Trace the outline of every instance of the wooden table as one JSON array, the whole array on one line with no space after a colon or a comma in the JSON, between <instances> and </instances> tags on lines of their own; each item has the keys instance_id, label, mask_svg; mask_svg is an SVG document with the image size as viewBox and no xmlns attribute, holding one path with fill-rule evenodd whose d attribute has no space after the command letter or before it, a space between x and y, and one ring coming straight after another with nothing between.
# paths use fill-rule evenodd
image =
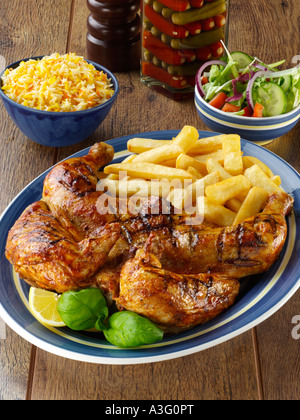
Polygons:
<instances>
[{"instance_id":1,"label":"wooden table","mask_svg":"<svg viewBox=\"0 0 300 420\"><path fill-rule=\"evenodd\" d=\"M189 356L159 363L125 366L98 365L68 360L48 353L33 346L20 337L8 327L1 333L5 339L0 340L0 400L58 400L62 399L79 400L154 400L190 400L218 399L222 400L255 399L300 399L300 341L292 338L292 318L300 313L300 291L298 291L282 309L257 327L229 341L208 350ZM181 129L185 123L203 130L207 129L198 117L192 100L181 103L172 101L140 84L138 71L117 75L120 83L120 92L116 105L96 133L82 143L72 147L56 149L43 147L27 139L10 120L1 103L0 150L1 161L0 174L0 213L4 210L16 194L38 175L63 158L98 141L139 132L170 129ZM0 27L0 54L10 63L22 58L58 52L75 52L79 55L85 55L86 20L88 13L85 0L12 0L1 2ZM298 0L231 0L230 37L229 46L231 50L242 50L259 57L268 63L287 58L287 66L292 66L292 58L300 53L299 48L300 31L299 26L300 5ZM276 140L266 147L290 163L296 170L300 171L300 124L294 130L283 138Z\"/></svg>"}]
</instances>

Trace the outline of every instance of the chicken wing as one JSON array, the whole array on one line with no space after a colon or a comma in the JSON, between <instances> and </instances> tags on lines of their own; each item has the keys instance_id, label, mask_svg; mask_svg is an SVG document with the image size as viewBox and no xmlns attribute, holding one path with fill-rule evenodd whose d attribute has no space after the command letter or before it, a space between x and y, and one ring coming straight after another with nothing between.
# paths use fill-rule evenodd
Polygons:
<instances>
[{"instance_id":1,"label":"chicken wing","mask_svg":"<svg viewBox=\"0 0 300 420\"><path fill-rule=\"evenodd\" d=\"M155 256L138 249L136 256L125 264L121 272L119 297L115 298L118 306L147 317L168 332L177 332L211 320L234 303L235 299L239 292L240 285L238 280L219 275L205 274L189 275L179 274L162 269L162 265Z\"/></svg>"},{"instance_id":2,"label":"chicken wing","mask_svg":"<svg viewBox=\"0 0 300 420\"><path fill-rule=\"evenodd\" d=\"M49 210L45 202L38 201L28 207L16 222L9 232L6 250L6 256L23 279L31 285L61 293L68 290L75 290L87 287L95 283L94 275L105 264L109 252L119 237L119 224L111 224L106 226L98 237L84 239L77 243L69 231L62 226Z\"/></svg>"}]
</instances>

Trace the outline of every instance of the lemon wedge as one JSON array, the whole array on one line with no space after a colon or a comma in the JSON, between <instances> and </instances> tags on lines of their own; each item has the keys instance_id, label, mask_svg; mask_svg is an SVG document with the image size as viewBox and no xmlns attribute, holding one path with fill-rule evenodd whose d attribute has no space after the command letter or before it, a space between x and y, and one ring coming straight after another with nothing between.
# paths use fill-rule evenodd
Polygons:
<instances>
[{"instance_id":1,"label":"lemon wedge","mask_svg":"<svg viewBox=\"0 0 300 420\"><path fill-rule=\"evenodd\" d=\"M62 327L66 325L62 320L57 310L57 306L58 300L60 295L54 292L49 291L42 289L31 287L29 293L29 306L32 313L38 321L43 324L55 327Z\"/></svg>"}]
</instances>

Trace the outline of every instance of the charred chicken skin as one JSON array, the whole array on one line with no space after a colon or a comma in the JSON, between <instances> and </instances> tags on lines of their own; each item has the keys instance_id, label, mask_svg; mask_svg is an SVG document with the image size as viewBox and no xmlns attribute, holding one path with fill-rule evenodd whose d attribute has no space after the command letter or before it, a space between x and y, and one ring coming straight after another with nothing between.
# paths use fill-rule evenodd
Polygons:
<instances>
[{"instance_id":1,"label":"charred chicken skin","mask_svg":"<svg viewBox=\"0 0 300 420\"><path fill-rule=\"evenodd\" d=\"M263 211L256 215L235 226L231 226L224 228L210 228L202 226L188 226L183 224L173 229L162 229L158 232L152 232L145 246L147 251L156 255L166 269L172 269L180 273L196 273L203 272L218 273L232 277L239 278L267 271L278 258L286 239L287 233L287 226L285 218L292 208L293 200L291 196L283 192L282 193L270 195Z\"/></svg>"},{"instance_id":2,"label":"charred chicken skin","mask_svg":"<svg viewBox=\"0 0 300 420\"><path fill-rule=\"evenodd\" d=\"M77 243L72 236L51 213L43 200L29 206L22 214L10 231L8 237L6 251L6 256L23 279L27 281L30 285L62 293L68 290L75 290L87 287L95 283L94 276L104 264L111 249L119 236L119 226L115 224L107 225L98 237L84 239Z\"/></svg>"},{"instance_id":3,"label":"charred chicken skin","mask_svg":"<svg viewBox=\"0 0 300 420\"><path fill-rule=\"evenodd\" d=\"M213 318L232 305L239 291L240 285L238 280L219 275L213 275L204 273L193 275L179 274L162 269L162 265L155 256L139 249L135 257L124 265L121 272L119 296L116 300L118 305L126 309L147 317L168 332L176 332L182 329L186 329L208 321Z\"/></svg>"},{"instance_id":4,"label":"charred chicken skin","mask_svg":"<svg viewBox=\"0 0 300 420\"><path fill-rule=\"evenodd\" d=\"M30 206L15 224L8 236L6 255L20 275L32 285L60 292L92 286L100 287L108 299L116 301L118 306L145 315L168 330L187 328L211 319L233 303L239 291L239 278L264 272L276 261L285 242L287 231L285 216L292 208L293 198L284 192L270 196L263 212L238 225L225 228L215 228L204 224L188 225L184 216L174 215L171 204L164 200L152 197L144 201L137 212L119 212L121 201L107 213L99 212L99 200L104 194L97 190L97 171L112 160L114 152L112 147L104 143L98 143L91 148L88 155L67 160L56 165L48 174L44 183L43 200ZM170 206L169 212L164 206Z\"/></svg>"}]
</instances>

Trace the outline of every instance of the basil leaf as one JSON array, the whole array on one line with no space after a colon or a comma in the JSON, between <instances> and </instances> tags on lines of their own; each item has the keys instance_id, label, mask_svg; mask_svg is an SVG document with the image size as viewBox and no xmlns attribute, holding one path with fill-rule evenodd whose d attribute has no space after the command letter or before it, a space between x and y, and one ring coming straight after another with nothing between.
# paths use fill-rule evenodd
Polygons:
<instances>
[{"instance_id":1,"label":"basil leaf","mask_svg":"<svg viewBox=\"0 0 300 420\"><path fill-rule=\"evenodd\" d=\"M94 327L98 330L101 331L107 329L105 322L104 322L108 315L108 309L106 305L105 307L103 307L100 315L99 315Z\"/></svg>"},{"instance_id":2,"label":"basil leaf","mask_svg":"<svg viewBox=\"0 0 300 420\"><path fill-rule=\"evenodd\" d=\"M147 318L141 316L133 312L127 311L122 311L113 314L109 319L107 329L103 331L107 341L121 348L136 347L146 344L151 344L163 339L163 331L159 328Z\"/></svg>"},{"instance_id":3,"label":"basil leaf","mask_svg":"<svg viewBox=\"0 0 300 420\"><path fill-rule=\"evenodd\" d=\"M82 330L94 328L95 324L99 317L104 320L104 314L107 318L108 312L105 299L101 291L98 289L90 288L92 289L85 289L78 291L69 291L62 294L59 300L57 309L64 323L70 328L74 330Z\"/></svg>"}]
</instances>

